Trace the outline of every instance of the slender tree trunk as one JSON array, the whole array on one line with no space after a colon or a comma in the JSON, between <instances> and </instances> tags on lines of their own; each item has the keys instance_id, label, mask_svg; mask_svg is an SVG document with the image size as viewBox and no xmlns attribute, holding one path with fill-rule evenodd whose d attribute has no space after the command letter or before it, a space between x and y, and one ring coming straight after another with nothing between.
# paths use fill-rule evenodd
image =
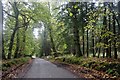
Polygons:
<instances>
[{"instance_id":1,"label":"slender tree trunk","mask_svg":"<svg viewBox=\"0 0 120 80\"><path fill-rule=\"evenodd\" d=\"M16 49L14 54L14 58L18 58L19 50L20 45L19 38L19 29L17 32L16 38L17 37Z\"/></svg>"},{"instance_id":2,"label":"slender tree trunk","mask_svg":"<svg viewBox=\"0 0 120 80\"><path fill-rule=\"evenodd\" d=\"M114 39L114 45L113 43L114 53L114 58L117 59L117 52L116 43L116 39ZM114 38L116 34L116 30L115 21L115 17L114 13L112 17L113 21L113 28ZM112 5L113 5L113 4L112 3Z\"/></svg>"},{"instance_id":3,"label":"slender tree trunk","mask_svg":"<svg viewBox=\"0 0 120 80\"><path fill-rule=\"evenodd\" d=\"M103 18L103 28L104 32L103 32L104 34L106 29L104 28L107 28L107 23L106 10L106 3L104 1L104 8L105 6L104 10L104 14L105 14ZM105 48L103 48L103 59L105 56ZM106 39L104 37L103 41L105 45L106 42ZM104 45L104 47L105 47L105 46Z\"/></svg>"},{"instance_id":4,"label":"slender tree trunk","mask_svg":"<svg viewBox=\"0 0 120 80\"><path fill-rule=\"evenodd\" d=\"M109 57L109 48L107 46L106 51L106 57ZM108 45L109 45L108 41L108 37L106 37L105 40L105 44ZM106 31L108 31L107 29Z\"/></svg>"},{"instance_id":5,"label":"slender tree trunk","mask_svg":"<svg viewBox=\"0 0 120 80\"><path fill-rule=\"evenodd\" d=\"M109 45L110 45L108 49L110 59L112 57L111 54L111 41L109 41ZM109 25L108 23L109 27L109 31L111 31L111 15L109 15ZM110 40L110 35L109 38Z\"/></svg>"},{"instance_id":6,"label":"slender tree trunk","mask_svg":"<svg viewBox=\"0 0 120 80\"><path fill-rule=\"evenodd\" d=\"M110 56L109 49L110 48L106 48L106 57L109 57ZM105 40L107 45L109 45L108 40L108 38L105 39L107 40Z\"/></svg>"},{"instance_id":7,"label":"slender tree trunk","mask_svg":"<svg viewBox=\"0 0 120 80\"><path fill-rule=\"evenodd\" d=\"M14 39L17 29L15 28L13 31L12 35L11 36L9 47L8 52L9 50L8 55L8 59L11 59L12 51Z\"/></svg>"},{"instance_id":8,"label":"slender tree trunk","mask_svg":"<svg viewBox=\"0 0 120 80\"><path fill-rule=\"evenodd\" d=\"M118 3L118 21L119 19L118 24L120 21L120 0ZM120 35L120 25L118 25L118 35ZM119 46L120 48L120 45Z\"/></svg>"},{"instance_id":9,"label":"slender tree trunk","mask_svg":"<svg viewBox=\"0 0 120 80\"><path fill-rule=\"evenodd\" d=\"M89 35L88 31L88 27L86 33L87 34L86 38L87 36L87 50L86 48L87 52L86 50L87 54L87 57L89 57L89 40L88 33ZM85 11L86 15L86 22L88 18L87 13L88 8L87 7L87 2L85 2L86 12ZM87 27L87 22L85 24Z\"/></svg>"},{"instance_id":10,"label":"slender tree trunk","mask_svg":"<svg viewBox=\"0 0 120 80\"><path fill-rule=\"evenodd\" d=\"M94 31L92 31L92 49L93 57L95 57L94 45Z\"/></svg>"},{"instance_id":11,"label":"slender tree trunk","mask_svg":"<svg viewBox=\"0 0 120 80\"><path fill-rule=\"evenodd\" d=\"M84 27L83 30L83 37L82 35L83 39L83 55L85 54L84 51L85 53L84 49L85 51L85 45L84 44L85 44L84 40L85 42L84 37Z\"/></svg>"},{"instance_id":12,"label":"slender tree trunk","mask_svg":"<svg viewBox=\"0 0 120 80\"><path fill-rule=\"evenodd\" d=\"M109 48L108 46L106 49L106 56L107 58L110 57ZM110 25L107 26L107 16L106 16L106 20L105 24L106 26L105 27L105 31L109 31L109 27ZM108 35L105 39L105 44L108 45L109 45L109 41L108 43L109 38ZM105 16L106 14L106 12L105 10ZM109 6L109 5L108 4L108 6ZM108 15L108 17L109 17L109 16ZM109 23L109 20L108 21Z\"/></svg>"},{"instance_id":13,"label":"slender tree trunk","mask_svg":"<svg viewBox=\"0 0 120 80\"><path fill-rule=\"evenodd\" d=\"M88 33L89 35L88 30L87 28L87 30L87 57L89 57L89 40Z\"/></svg>"},{"instance_id":14,"label":"slender tree trunk","mask_svg":"<svg viewBox=\"0 0 120 80\"><path fill-rule=\"evenodd\" d=\"M101 46L100 48L99 46L98 55L98 59L100 56Z\"/></svg>"},{"instance_id":15,"label":"slender tree trunk","mask_svg":"<svg viewBox=\"0 0 120 80\"><path fill-rule=\"evenodd\" d=\"M105 56L105 50L103 46L101 49L103 54L103 59ZM102 29L101 35L105 34L104 33L103 30L104 30L104 26ZM100 37L102 43L104 43L104 38L103 41Z\"/></svg>"},{"instance_id":16,"label":"slender tree trunk","mask_svg":"<svg viewBox=\"0 0 120 80\"><path fill-rule=\"evenodd\" d=\"M118 38L119 36L118 42L120 42L120 0L118 3L118 21L117 19L118 27ZM118 50L120 53L120 43L118 46Z\"/></svg>"},{"instance_id":17,"label":"slender tree trunk","mask_svg":"<svg viewBox=\"0 0 120 80\"><path fill-rule=\"evenodd\" d=\"M83 39L82 43L83 45L82 52L84 56L85 50L84 52L85 47L84 43L85 45L84 40L84 23L85 25L84 18L85 16L83 15L87 15L83 13L83 8L84 4L81 3L81 10L80 8L81 12L81 23L82 31L83 35L82 33L82 41Z\"/></svg>"},{"instance_id":18,"label":"slender tree trunk","mask_svg":"<svg viewBox=\"0 0 120 80\"><path fill-rule=\"evenodd\" d=\"M99 47L98 54L98 59L100 57L101 53L101 47ZM99 44L100 43L102 39L101 38L102 32L100 32L99 40Z\"/></svg>"},{"instance_id":19,"label":"slender tree trunk","mask_svg":"<svg viewBox=\"0 0 120 80\"><path fill-rule=\"evenodd\" d=\"M2 7L2 2L0 1L0 29L1 29L0 32L2 32L2 34L0 36L2 36L2 38L0 39L1 42L0 44L2 45L2 59L6 59L6 57L5 57L5 53L4 53L4 35L3 35L3 7ZM1 55L0 58L1 58ZM2 39L2 40L1 39Z\"/></svg>"},{"instance_id":20,"label":"slender tree trunk","mask_svg":"<svg viewBox=\"0 0 120 80\"><path fill-rule=\"evenodd\" d=\"M95 57L95 53L94 46L94 30L92 30L92 49L93 57ZM92 3L91 5L91 9L92 11L94 7L94 3Z\"/></svg>"},{"instance_id":21,"label":"slender tree trunk","mask_svg":"<svg viewBox=\"0 0 120 80\"><path fill-rule=\"evenodd\" d=\"M4 40L3 31L2 34L2 59L6 59L6 57L4 51Z\"/></svg>"}]
</instances>

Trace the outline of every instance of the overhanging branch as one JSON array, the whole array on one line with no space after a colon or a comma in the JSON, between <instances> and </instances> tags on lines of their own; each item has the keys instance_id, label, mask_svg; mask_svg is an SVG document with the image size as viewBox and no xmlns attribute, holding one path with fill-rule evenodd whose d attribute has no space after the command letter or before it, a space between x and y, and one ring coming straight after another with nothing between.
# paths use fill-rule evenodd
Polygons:
<instances>
[{"instance_id":1,"label":"overhanging branch","mask_svg":"<svg viewBox=\"0 0 120 80\"><path fill-rule=\"evenodd\" d=\"M7 15L15 18L16 17L12 15L7 12L8 11L3 10Z\"/></svg>"}]
</instances>

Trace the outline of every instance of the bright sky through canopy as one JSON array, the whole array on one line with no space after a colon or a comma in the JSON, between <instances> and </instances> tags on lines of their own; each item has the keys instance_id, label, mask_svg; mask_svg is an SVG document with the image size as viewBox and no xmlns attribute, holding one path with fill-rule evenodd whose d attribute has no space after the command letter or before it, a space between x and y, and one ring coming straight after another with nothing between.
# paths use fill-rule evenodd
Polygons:
<instances>
[{"instance_id":1,"label":"bright sky through canopy","mask_svg":"<svg viewBox=\"0 0 120 80\"><path fill-rule=\"evenodd\" d=\"M35 28L33 32L35 36L35 38L38 38L38 33L39 29L37 28Z\"/></svg>"}]
</instances>

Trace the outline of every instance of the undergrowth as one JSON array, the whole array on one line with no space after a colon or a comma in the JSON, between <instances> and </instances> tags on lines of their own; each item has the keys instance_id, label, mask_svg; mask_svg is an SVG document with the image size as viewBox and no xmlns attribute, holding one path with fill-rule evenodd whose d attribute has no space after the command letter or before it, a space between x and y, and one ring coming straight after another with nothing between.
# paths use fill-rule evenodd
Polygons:
<instances>
[{"instance_id":1,"label":"undergrowth","mask_svg":"<svg viewBox=\"0 0 120 80\"><path fill-rule=\"evenodd\" d=\"M113 76L120 77L120 62L116 60L112 60L100 58L92 58L94 57L86 58L81 57L69 56L62 56L55 58L50 58L53 60L61 62L66 62L71 64L75 64L85 67L93 69L100 71L102 71L108 74L111 74Z\"/></svg>"},{"instance_id":2,"label":"undergrowth","mask_svg":"<svg viewBox=\"0 0 120 80\"><path fill-rule=\"evenodd\" d=\"M0 70L5 71L9 70L11 67L15 66L26 63L26 62L30 60L30 57L25 57L21 58L9 60L6 60L2 62L2 67L1 65Z\"/></svg>"}]
</instances>

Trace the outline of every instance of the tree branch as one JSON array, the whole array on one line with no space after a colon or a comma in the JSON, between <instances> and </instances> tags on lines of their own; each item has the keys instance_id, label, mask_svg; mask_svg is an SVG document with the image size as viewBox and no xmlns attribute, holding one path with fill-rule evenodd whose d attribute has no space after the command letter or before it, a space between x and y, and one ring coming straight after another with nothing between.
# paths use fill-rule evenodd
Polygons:
<instances>
[{"instance_id":1,"label":"tree branch","mask_svg":"<svg viewBox=\"0 0 120 80\"><path fill-rule=\"evenodd\" d=\"M19 13L21 14L21 15L26 17L26 15L31 19L34 21L37 21L33 18L34 17L26 14ZM26 11L20 10L24 12Z\"/></svg>"},{"instance_id":2,"label":"tree branch","mask_svg":"<svg viewBox=\"0 0 120 80\"><path fill-rule=\"evenodd\" d=\"M8 11L3 10L7 15L15 18L16 17L12 15L7 12Z\"/></svg>"}]
</instances>

